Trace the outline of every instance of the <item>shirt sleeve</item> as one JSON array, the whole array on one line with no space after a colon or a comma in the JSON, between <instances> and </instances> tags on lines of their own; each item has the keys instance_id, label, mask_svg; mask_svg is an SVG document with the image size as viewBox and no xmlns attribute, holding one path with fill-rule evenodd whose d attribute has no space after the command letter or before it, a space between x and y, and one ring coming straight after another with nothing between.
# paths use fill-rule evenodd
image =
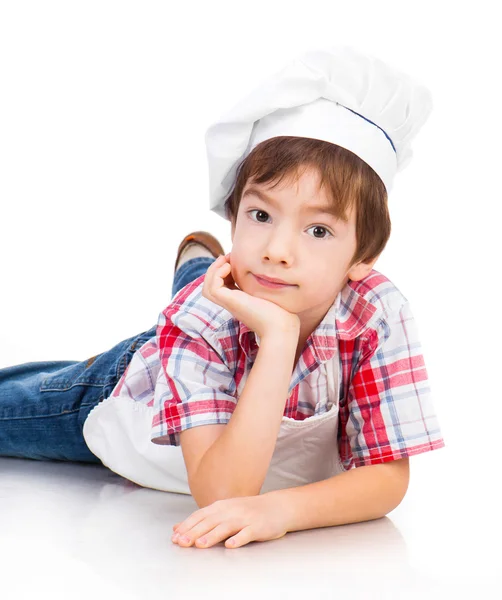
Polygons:
<instances>
[{"instance_id":1,"label":"shirt sleeve","mask_svg":"<svg viewBox=\"0 0 502 600\"><path fill-rule=\"evenodd\" d=\"M381 321L377 329L368 338L361 354L361 358L349 387L347 403L341 414L340 456L344 468L356 467L387 462L444 447L444 443L432 402L428 378L415 321L407 301L390 319Z\"/></svg>"},{"instance_id":2,"label":"shirt sleeve","mask_svg":"<svg viewBox=\"0 0 502 600\"><path fill-rule=\"evenodd\" d=\"M234 375L224 359L224 352L215 334L201 323L192 315L176 325L166 316L157 328L158 349L161 363L155 388L154 406L155 410L152 423L151 440L154 444L180 446L179 432L197 426L228 423L237 403Z\"/></svg>"}]
</instances>

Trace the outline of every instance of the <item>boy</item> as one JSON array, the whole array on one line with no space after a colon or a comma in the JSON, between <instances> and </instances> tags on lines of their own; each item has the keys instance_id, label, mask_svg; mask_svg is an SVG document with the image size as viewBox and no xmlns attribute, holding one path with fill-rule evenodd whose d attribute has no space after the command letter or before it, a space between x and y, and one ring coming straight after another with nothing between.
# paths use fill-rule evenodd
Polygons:
<instances>
[{"instance_id":1,"label":"boy","mask_svg":"<svg viewBox=\"0 0 502 600\"><path fill-rule=\"evenodd\" d=\"M111 367L100 396L80 401L79 418L87 447L105 466L143 486L193 495L200 509L176 527L189 541L173 539L180 544L208 547L226 538L228 547L280 537L288 531L366 520L383 516L398 505L408 488L409 456L444 446L430 398L427 375L409 303L397 288L373 267L391 235L387 199L395 173L410 161L410 142L432 108L427 90L384 64L343 47L306 54L272 78L220 120L207 133L212 210L231 221L232 252L215 260L193 254L176 271L192 277L160 315L156 328L142 334ZM65 390L92 381L91 365L71 380L59 373L44 380L41 391ZM196 231L191 241L203 241Z\"/></svg>"}]
</instances>

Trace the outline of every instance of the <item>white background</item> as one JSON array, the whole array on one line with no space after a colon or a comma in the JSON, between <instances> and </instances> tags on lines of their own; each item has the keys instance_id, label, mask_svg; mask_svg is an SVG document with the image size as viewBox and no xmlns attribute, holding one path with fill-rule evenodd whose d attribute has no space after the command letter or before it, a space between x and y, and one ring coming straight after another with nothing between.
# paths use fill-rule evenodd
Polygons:
<instances>
[{"instance_id":1,"label":"white background","mask_svg":"<svg viewBox=\"0 0 502 600\"><path fill-rule=\"evenodd\" d=\"M492 2L345 2L333 1L174 2L92 0L28 2L0 0L0 367L37 360L83 360L155 325L159 313L170 303L174 261L179 242L190 230L207 229L220 239L226 252L231 252L229 224L208 209L208 179L204 136L207 127L259 83L301 51L338 43L352 45L400 68L432 90L434 110L412 145L414 156L409 166L397 175L389 200L392 223L392 237L374 268L389 277L410 301L418 326L436 408L448 448L412 459L412 478L402 530L410 511L429 511L430 522L441 523L445 511L453 511L461 532L471 522L462 547L490 549L494 525L501 523L493 496L500 470L497 459L500 424L500 219L501 215L500 22ZM451 545L450 573L460 569L465 577L481 577L481 567L467 575L468 559L454 540L460 533L454 526L431 544L444 559ZM458 502L440 503L441 491L446 482ZM430 556L431 548L425 539L416 556Z\"/></svg>"}]
</instances>

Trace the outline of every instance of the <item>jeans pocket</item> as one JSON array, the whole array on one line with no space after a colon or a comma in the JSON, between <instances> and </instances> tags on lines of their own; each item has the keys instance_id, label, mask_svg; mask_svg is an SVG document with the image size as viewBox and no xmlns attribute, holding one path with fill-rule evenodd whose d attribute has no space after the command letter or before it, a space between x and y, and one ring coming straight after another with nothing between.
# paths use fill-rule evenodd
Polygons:
<instances>
[{"instance_id":1,"label":"jeans pocket","mask_svg":"<svg viewBox=\"0 0 502 600\"><path fill-rule=\"evenodd\" d=\"M64 367L47 374L42 380L40 386L40 392L51 391L67 391L76 386L89 387L101 387L105 398L109 395L124 373L134 354L148 339L155 335L156 324L151 329L120 342L108 350L83 361L70 364L66 362ZM88 401L84 398L84 404Z\"/></svg>"},{"instance_id":2,"label":"jeans pocket","mask_svg":"<svg viewBox=\"0 0 502 600\"><path fill-rule=\"evenodd\" d=\"M43 378L40 385L40 391L66 391L77 385L102 387L106 381L107 375L98 369L98 371L89 369L89 368L100 354L85 361L75 363L60 369L54 373Z\"/></svg>"}]
</instances>

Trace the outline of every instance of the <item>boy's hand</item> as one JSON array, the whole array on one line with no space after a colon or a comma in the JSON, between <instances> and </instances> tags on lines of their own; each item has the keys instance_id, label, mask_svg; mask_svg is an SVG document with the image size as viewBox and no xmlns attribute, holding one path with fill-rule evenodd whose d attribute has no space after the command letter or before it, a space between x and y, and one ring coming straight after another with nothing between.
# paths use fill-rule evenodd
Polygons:
<instances>
[{"instance_id":1,"label":"boy's hand","mask_svg":"<svg viewBox=\"0 0 502 600\"><path fill-rule=\"evenodd\" d=\"M209 267L206 274L202 292L203 296L228 310L237 319L245 323L248 327L259 335L260 339L274 331L300 333L300 320L298 316L282 308L273 302L247 294L237 287L231 273L230 254L219 256Z\"/></svg>"},{"instance_id":2,"label":"boy's hand","mask_svg":"<svg viewBox=\"0 0 502 600\"><path fill-rule=\"evenodd\" d=\"M254 541L260 542L278 539L286 535L288 531L288 512L283 505L278 503L274 494L262 494L255 496L239 497L220 500L194 512L182 522L175 525L172 542L187 548L193 545L198 548L208 548L225 540L225 548L237 548ZM180 538L184 536L188 537L188 542ZM179 534L179 538L174 537L175 532Z\"/></svg>"}]
</instances>

